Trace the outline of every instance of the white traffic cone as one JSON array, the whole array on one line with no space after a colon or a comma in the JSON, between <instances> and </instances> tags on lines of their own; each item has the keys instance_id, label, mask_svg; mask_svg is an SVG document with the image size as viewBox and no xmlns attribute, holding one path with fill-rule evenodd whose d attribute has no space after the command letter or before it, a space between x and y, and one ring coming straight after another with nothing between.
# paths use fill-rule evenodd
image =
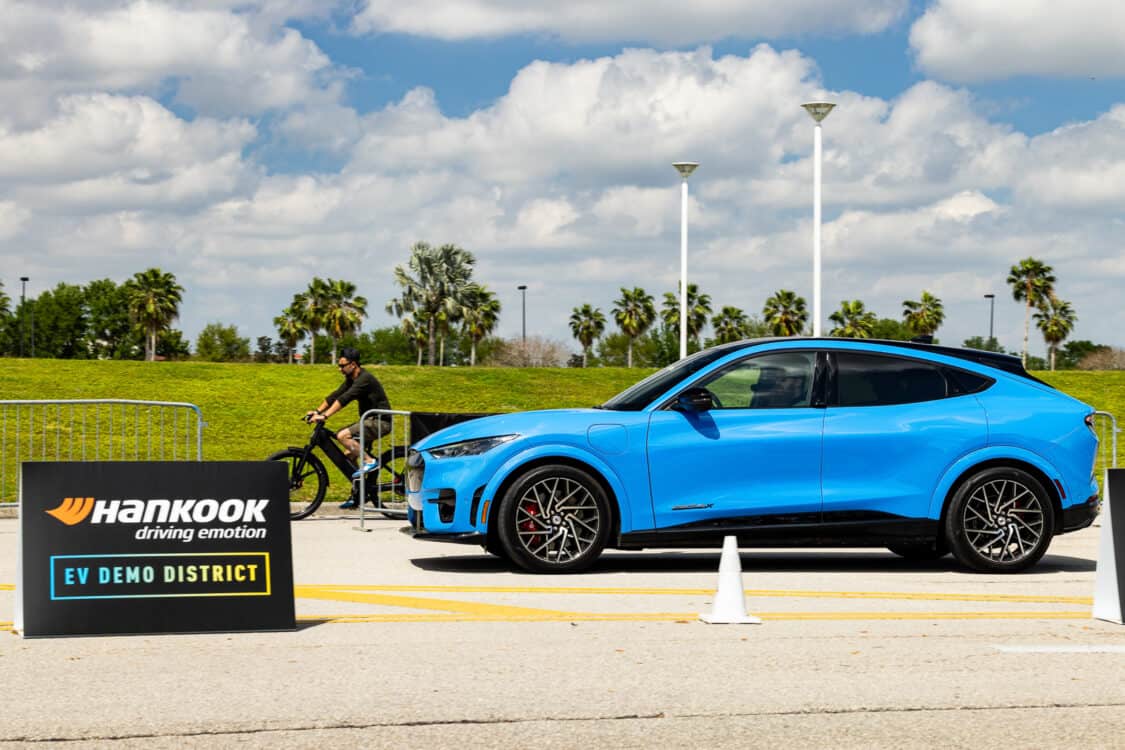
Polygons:
<instances>
[{"instance_id":1,"label":"white traffic cone","mask_svg":"<svg viewBox=\"0 0 1125 750\"><path fill-rule=\"evenodd\" d=\"M761 619L747 613L742 582L740 559L736 537L728 535L724 539L720 563L718 588L714 598L711 615L700 615L699 620L709 624L761 624Z\"/></svg>"}]
</instances>

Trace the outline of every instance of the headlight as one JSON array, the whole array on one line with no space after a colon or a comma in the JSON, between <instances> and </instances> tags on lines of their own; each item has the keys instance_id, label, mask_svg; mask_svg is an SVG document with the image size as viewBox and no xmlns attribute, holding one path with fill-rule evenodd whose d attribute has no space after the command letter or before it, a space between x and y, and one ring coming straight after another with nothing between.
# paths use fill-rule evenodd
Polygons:
<instances>
[{"instance_id":1,"label":"headlight","mask_svg":"<svg viewBox=\"0 0 1125 750\"><path fill-rule=\"evenodd\" d=\"M470 440L447 444L426 450L433 458L440 459L460 457L480 455L497 446L516 438L517 434L511 434Z\"/></svg>"}]
</instances>

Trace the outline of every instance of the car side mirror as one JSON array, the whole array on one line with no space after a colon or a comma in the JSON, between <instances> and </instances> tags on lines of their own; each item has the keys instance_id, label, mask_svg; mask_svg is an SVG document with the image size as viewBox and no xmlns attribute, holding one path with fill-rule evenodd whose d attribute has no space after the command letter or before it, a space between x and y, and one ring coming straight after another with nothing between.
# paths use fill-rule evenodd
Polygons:
<instances>
[{"instance_id":1,"label":"car side mirror","mask_svg":"<svg viewBox=\"0 0 1125 750\"><path fill-rule=\"evenodd\" d=\"M679 411L696 412L704 412L713 408L714 404L711 393L707 389L700 387L688 389L679 395L674 408Z\"/></svg>"}]
</instances>

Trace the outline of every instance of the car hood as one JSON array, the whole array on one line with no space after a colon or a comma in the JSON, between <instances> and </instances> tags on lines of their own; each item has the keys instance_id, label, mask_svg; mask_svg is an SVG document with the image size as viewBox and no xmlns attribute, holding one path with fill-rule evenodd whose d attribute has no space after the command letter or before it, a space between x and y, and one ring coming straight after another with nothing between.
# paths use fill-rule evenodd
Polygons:
<instances>
[{"instance_id":1,"label":"car hood","mask_svg":"<svg viewBox=\"0 0 1125 750\"><path fill-rule=\"evenodd\" d=\"M618 412L592 408L580 409L557 409L519 412L482 417L453 425L426 436L413 445L416 449L423 450L452 443L494 436L516 434L522 435L557 431L561 428L569 432L593 424L620 421L614 417Z\"/></svg>"}]
</instances>

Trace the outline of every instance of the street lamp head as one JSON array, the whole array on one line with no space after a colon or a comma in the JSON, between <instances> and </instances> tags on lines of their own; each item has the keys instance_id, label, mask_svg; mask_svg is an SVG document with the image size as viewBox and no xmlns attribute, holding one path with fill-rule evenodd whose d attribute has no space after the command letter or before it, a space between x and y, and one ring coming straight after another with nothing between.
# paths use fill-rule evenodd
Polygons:
<instances>
[{"instance_id":1,"label":"street lamp head","mask_svg":"<svg viewBox=\"0 0 1125 750\"><path fill-rule=\"evenodd\" d=\"M995 294L991 293L987 293L989 294L984 294L983 297L987 299L991 299L995 298Z\"/></svg>"},{"instance_id":2,"label":"street lamp head","mask_svg":"<svg viewBox=\"0 0 1125 750\"><path fill-rule=\"evenodd\" d=\"M677 162L673 164L684 180L688 179L699 164L694 162Z\"/></svg>"},{"instance_id":3,"label":"street lamp head","mask_svg":"<svg viewBox=\"0 0 1125 750\"><path fill-rule=\"evenodd\" d=\"M518 285L516 290L524 291L527 289L527 285Z\"/></svg>"},{"instance_id":4,"label":"street lamp head","mask_svg":"<svg viewBox=\"0 0 1125 750\"><path fill-rule=\"evenodd\" d=\"M801 105L818 124L833 110L836 105L828 102L811 102Z\"/></svg>"},{"instance_id":5,"label":"street lamp head","mask_svg":"<svg viewBox=\"0 0 1125 750\"><path fill-rule=\"evenodd\" d=\"M23 277L20 277L20 281L25 283L29 281L29 277L25 276L21 276Z\"/></svg>"}]
</instances>

